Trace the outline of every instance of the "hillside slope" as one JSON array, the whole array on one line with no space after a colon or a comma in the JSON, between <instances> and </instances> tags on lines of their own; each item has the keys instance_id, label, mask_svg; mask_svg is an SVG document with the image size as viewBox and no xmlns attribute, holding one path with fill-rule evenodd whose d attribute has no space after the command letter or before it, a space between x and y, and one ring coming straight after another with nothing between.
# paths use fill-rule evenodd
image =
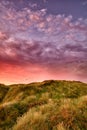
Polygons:
<instances>
[{"instance_id":1,"label":"hillside slope","mask_svg":"<svg viewBox=\"0 0 87 130\"><path fill-rule=\"evenodd\" d=\"M7 86L2 84L0 84L0 130L49 130L87 130L87 84L79 82L73 81L67 81L47 80L49 81L45 81L36 83L25 84L21 84L15 85L17 84Z\"/></svg>"}]
</instances>

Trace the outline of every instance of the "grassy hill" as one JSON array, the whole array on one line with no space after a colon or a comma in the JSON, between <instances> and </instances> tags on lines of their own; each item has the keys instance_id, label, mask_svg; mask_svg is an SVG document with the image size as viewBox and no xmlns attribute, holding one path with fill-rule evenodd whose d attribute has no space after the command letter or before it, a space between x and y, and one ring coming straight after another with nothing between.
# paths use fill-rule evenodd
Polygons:
<instances>
[{"instance_id":1,"label":"grassy hill","mask_svg":"<svg viewBox=\"0 0 87 130\"><path fill-rule=\"evenodd\" d=\"M87 130L87 84L81 82L71 81L67 81L47 80L49 81L45 81L37 83L24 84L20 84L16 85L17 84L7 86L3 84L0 84L0 130Z\"/></svg>"}]
</instances>

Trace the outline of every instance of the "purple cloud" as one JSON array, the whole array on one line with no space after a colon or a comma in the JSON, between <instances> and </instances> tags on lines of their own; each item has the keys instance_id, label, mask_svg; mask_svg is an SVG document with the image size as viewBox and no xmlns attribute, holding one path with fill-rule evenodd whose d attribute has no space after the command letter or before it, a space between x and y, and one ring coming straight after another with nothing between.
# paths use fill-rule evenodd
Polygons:
<instances>
[{"instance_id":1,"label":"purple cloud","mask_svg":"<svg viewBox=\"0 0 87 130\"><path fill-rule=\"evenodd\" d=\"M13 65L15 64L19 66L23 65L34 64L47 67L48 68L53 71L58 71L59 69L62 70L62 69L70 71L81 77L86 77L87 69L87 19L84 19L80 18L75 21L73 21L73 17L72 15L66 16L59 14L55 15L51 14L47 14L47 10L45 9L37 10L35 11L30 8L27 8L27 7L17 11L15 8L12 8L12 4L11 2L11 6L9 2L7 3L0 3L0 62L1 62L7 63ZM32 5L35 6L37 5Z\"/></svg>"}]
</instances>

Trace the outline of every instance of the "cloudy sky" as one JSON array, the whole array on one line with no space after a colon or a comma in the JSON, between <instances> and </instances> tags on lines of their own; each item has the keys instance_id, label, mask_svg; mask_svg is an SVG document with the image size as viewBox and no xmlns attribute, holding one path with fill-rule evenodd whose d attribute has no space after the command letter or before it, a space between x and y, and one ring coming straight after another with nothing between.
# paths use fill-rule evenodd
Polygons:
<instances>
[{"instance_id":1,"label":"cloudy sky","mask_svg":"<svg viewBox=\"0 0 87 130\"><path fill-rule=\"evenodd\" d=\"M20 83L27 83L35 81L41 81L50 79L69 80L75 80L80 81L87 82L87 0L0 0L0 82L5 84Z\"/></svg>"}]
</instances>

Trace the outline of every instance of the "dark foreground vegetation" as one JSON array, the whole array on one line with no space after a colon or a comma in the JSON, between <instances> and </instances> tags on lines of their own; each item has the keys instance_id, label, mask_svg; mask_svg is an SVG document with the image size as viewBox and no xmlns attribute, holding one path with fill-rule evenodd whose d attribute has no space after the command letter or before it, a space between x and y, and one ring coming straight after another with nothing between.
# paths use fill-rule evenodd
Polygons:
<instances>
[{"instance_id":1,"label":"dark foreground vegetation","mask_svg":"<svg viewBox=\"0 0 87 130\"><path fill-rule=\"evenodd\" d=\"M11 85L7 86L2 84L0 84L0 130L87 130L87 84L79 82L73 81L60 81L48 80L50 81L45 81L38 83L25 84Z\"/></svg>"}]
</instances>

